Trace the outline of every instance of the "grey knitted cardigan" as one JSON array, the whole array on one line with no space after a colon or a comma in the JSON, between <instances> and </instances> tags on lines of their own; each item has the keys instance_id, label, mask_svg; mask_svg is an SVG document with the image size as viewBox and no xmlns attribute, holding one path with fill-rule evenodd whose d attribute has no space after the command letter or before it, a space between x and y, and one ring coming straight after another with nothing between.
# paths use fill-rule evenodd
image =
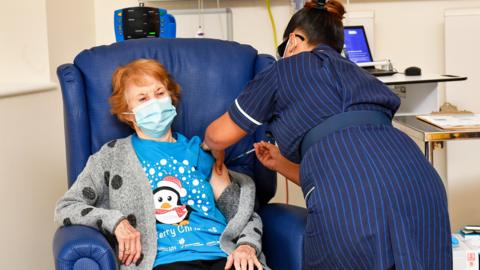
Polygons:
<instances>
[{"instance_id":1,"label":"grey knitted cardigan","mask_svg":"<svg viewBox=\"0 0 480 270\"><path fill-rule=\"evenodd\" d=\"M120 269L152 270L157 248L156 223L154 214L154 205L151 188L134 150L129 137L112 141L106 144L88 159L86 166L70 189L58 200L55 211L55 222L60 226L67 226L71 224L79 224L97 228L113 243L115 242L113 234L116 225L125 218L141 233L142 255L138 262L129 266L121 265ZM264 256L261 250L262 223L260 217L254 212L255 186L251 178L238 172L229 171L232 182L224 191L217 200L217 206L229 222L220 238L220 248L229 255L239 244L248 244L254 247L262 264L267 269Z\"/></svg>"}]
</instances>

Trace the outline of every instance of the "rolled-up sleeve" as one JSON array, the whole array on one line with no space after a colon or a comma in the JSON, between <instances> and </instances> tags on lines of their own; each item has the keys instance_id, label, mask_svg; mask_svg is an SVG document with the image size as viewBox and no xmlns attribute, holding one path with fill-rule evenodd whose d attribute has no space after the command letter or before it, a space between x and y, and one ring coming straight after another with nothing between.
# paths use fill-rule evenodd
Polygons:
<instances>
[{"instance_id":1,"label":"rolled-up sleeve","mask_svg":"<svg viewBox=\"0 0 480 270\"><path fill-rule=\"evenodd\" d=\"M275 64L268 69L257 75L253 80L249 82L245 88L230 107L228 112L232 120L241 128L248 133L255 131L257 127L271 120L274 113L276 102L276 94L278 85L277 74L277 68Z\"/></svg>"}]
</instances>

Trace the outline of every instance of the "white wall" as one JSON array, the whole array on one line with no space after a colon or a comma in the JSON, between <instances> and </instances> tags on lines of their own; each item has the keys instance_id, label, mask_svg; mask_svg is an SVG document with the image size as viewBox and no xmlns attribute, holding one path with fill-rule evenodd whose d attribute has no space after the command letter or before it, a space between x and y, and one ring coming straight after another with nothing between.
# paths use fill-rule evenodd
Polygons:
<instances>
[{"instance_id":1,"label":"white wall","mask_svg":"<svg viewBox=\"0 0 480 270\"><path fill-rule=\"evenodd\" d=\"M4 212L0 228L3 233L4 243L0 249L2 256L2 269L51 269L51 233L53 229L52 222L52 202L57 195L51 187L52 180L60 177L65 169L53 170L62 160L61 148L50 142L59 140L63 134L56 132L60 123L55 121L58 103L52 99L53 93L48 92L0 99L0 115L2 115L2 126L0 134L0 203ZM21 6L12 1L3 3L4 12L0 18L0 60L0 83L17 84L27 82L46 82L50 80L48 57L47 29L45 1L26 0Z\"/></svg>"},{"instance_id":2,"label":"white wall","mask_svg":"<svg viewBox=\"0 0 480 270\"><path fill-rule=\"evenodd\" d=\"M5 209L0 228L5 233L4 244L0 249L3 259L2 269L53 269L51 242L55 227L52 223L54 201L66 190L66 176L61 93L56 91L0 99L0 114L4 116L0 136L0 201ZM74 56L82 49L99 44L108 44L114 41L112 18L114 9L137 4L132 0L26 0L20 5L13 2L5 2L3 8L7 11L0 18L0 75L0 83L39 79L55 81L55 69L59 64L72 61ZM445 9L458 8L480 7L479 0L459 1L448 1L352 0L351 11L375 11L375 51L377 58L390 58L399 70L411 65L418 65L426 72L442 74L445 70L443 27L443 14ZM275 54L271 29L263 1L249 0L243 1L229 0L220 2L222 7L232 7L234 23L234 40L250 44L263 53ZM291 14L288 0L274 0L272 9L277 23L278 37L280 38ZM169 9L196 8L196 1L178 1L160 4ZM291 201L302 205L302 197L298 190L289 196ZM283 187L279 186L276 201L284 201ZM469 213L462 213L462 217L454 216L465 221ZM208 1L207 6L215 7L215 1ZM467 158L474 158L474 153L469 153ZM18 26L14 30L10 29L12 25ZM480 108L469 108L477 112ZM28 35L22 33L28 28Z\"/></svg>"},{"instance_id":3,"label":"white wall","mask_svg":"<svg viewBox=\"0 0 480 270\"><path fill-rule=\"evenodd\" d=\"M53 210L55 201L66 191L66 169L61 95L58 88L53 91L0 98L0 115L2 115L2 128L0 134L0 202L4 211L0 229L3 233L3 244L0 248L2 256L2 269L28 270L33 269L54 269L52 250L52 239L56 227L53 223ZM12 83L56 81L55 71L58 64L72 61L74 55L80 50L93 45L94 36L93 1L55 0L25 0L20 6L16 1L2 2L4 11L0 19L0 75L0 83Z\"/></svg>"},{"instance_id":4,"label":"white wall","mask_svg":"<svg viewBox=\"0 0 480 270\"><path fill-rule=\"evenodd\" d=\"M1 61L0 68L0 83L16 83L28 81L33 82L46 81L49 75L48 54L47 32L45 8L45 0L27 0L21 5L12 1L6 1L1 3L4 10L0 19L0 57Z\"/></svg>"},{"instance_id":5,"label":"white wall","mask_svg":"<svg viewBox=\"0 0 480 270\"><path fill-rule=\"evenodd\" d=\"M57 81L56 70L59 65L66 63L72 63L75 56L80 52L85 49L95 46L95 42L96 38L95 33L94 0L47 0L47 6L48 37L49 45L49 60L52 80Z\"/></svg>"}]
</instances>

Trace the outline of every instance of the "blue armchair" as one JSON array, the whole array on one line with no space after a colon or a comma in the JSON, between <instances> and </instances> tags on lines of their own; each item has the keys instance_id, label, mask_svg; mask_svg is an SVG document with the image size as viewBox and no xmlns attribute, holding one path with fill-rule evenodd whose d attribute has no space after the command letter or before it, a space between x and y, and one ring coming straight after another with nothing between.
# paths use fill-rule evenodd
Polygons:
<instances>
[{"instance_id":1,"label":"blue armchair","mask_svg":"<svg viewBox=\"0 0 480 270\"><path fill-rule=\"evenodd\" d=\"M81 52L75 59L73 64L64 64L57 69L63 96L67 156L68 186L72 185L85 165L89 156L94 153L105 143L113 139L127 136L133 131L110 114L108 99L111 93L111 75L116 68L138 58L148 58L155 59L162 63L181 86L181 104L177 107L178 115L173 125L173 130L178 131L189 137L196 135L202 136L208 124L225 112L249 80L275 61L271 56L257 54L256 50L249 46L232 42L204 39L138 39L97 47ZM298 207L278 204L267 204L276 191L276 174L266 169L251 155L244 159L228 162L234 157L251 148L254 142L265 139L266 127L261 127L253 134L246 137L226 151L226 162L230 169L249 174L256 182L258 208L264 223L263 248L266 255L268 265L275 270L291 270L302 269L303 238L306 210ZM105 237L97 229L76 225L59 228L54 237L53 248L56 269L67 270L75 269L96 270L118 269L118 263L114 251Z\"/></svg>"}]
</instances>

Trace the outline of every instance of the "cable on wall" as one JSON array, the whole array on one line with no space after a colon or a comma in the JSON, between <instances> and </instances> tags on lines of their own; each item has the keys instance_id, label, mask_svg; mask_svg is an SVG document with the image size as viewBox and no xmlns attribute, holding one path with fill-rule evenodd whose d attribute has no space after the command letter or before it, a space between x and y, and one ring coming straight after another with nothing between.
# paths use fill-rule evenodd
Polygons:
<instances>
[{"instance_id":1,"label":"cable on wall","mask_svg":"<svg viewBox=\"0 0 480 270\"><path fill-rule=\"evenodd\" d=\"M273 33L274 44L275 48L278 46L277 33L275 21L273 15L272 16L271 5L270 0L265 0L267 11L269 16L269 20L270 20Z\"/></svg>"},{"instance_id":2,"label":"cable on wall","mask_svg":"<svg viewBox=\"0 0 480 270\"><path fill-rule=\"evenodd\" d=\"M204 29L204 14L203 16L204 10L204 1L202 0L198 0L198 28L196 36L201 38L205 36Z\"/></svg>"}]
</instances>

